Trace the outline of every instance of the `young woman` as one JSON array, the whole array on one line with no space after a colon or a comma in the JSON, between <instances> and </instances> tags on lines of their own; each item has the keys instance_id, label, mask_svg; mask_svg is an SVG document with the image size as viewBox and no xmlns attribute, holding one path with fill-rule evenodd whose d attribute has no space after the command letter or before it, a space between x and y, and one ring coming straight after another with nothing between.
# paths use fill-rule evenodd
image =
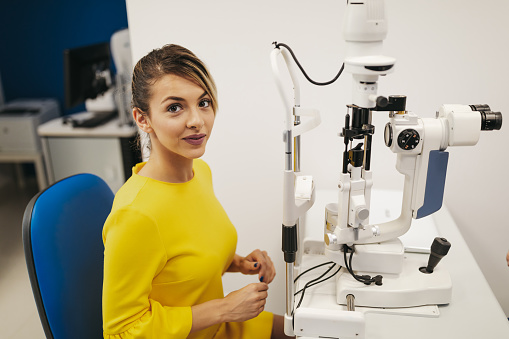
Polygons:
<instances>
[{"instance_id":1,"label":"young woman","mask_svg":"<svg viewBox=\"0 0 509 339\"><path fill-rule=\"evenodd\" d=\"M104 338L214 338L243 339L284 338L282 317L263 311L268 293L268 285L275 277L274 265L265 251L256 250L245 257L235 254L237 235L235 229L213 192L210 168L200 158L210 137L217 108L217 100L215 84L206 67L192 52L178 45L167 45L149 53L138 62L133 72L132 91L133 117L142 133L148 134L150 141L150 156L147 162L135 165L132 176L117 193L111 212L104 226L103 237L105 248L103 301ZM227 271L258 275L259 281L224 296L221 276Z\"/></svg>"}]
</instances>

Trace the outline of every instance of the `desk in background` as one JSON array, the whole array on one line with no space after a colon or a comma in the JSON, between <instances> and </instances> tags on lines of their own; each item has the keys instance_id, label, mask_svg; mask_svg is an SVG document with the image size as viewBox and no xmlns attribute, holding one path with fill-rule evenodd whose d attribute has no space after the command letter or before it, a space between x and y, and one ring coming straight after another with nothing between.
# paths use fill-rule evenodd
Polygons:
<instances>
[{"instance_id":1,"label":"desk in background","mask_svg":"<svg viewBox=\"0 0 509 339\"><path fill-rule=\"evenodd\" d=\"M90 173L100 176L115 193L131 175L132 167L141 159L135 143L137 131L134 126L127 125L119 126L118 119L113 119L102 125L91 128L74 128L69 124L65 124L63 118L58 118L39 126L38 131L42 141L43 150L45 157L45 166L47 171L49 184L74 174L81 173Z\"/></svg>"}]
</instances>

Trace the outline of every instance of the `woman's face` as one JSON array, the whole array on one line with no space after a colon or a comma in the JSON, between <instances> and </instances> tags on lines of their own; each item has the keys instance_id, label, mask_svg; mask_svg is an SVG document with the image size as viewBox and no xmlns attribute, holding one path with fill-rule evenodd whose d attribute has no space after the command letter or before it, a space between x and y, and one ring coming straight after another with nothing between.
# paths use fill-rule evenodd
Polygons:
<instances>
[{"instance_id":1,"label":"woman's face","mask_svg":"<svg viewBox=\"0 0 509 339\"><path fill-rule=\"evenodd\" d=\"M200 157L204 154L206 145L211 133L215 117L210 97L202 87L191 81L175 75L168 74L156 81L152 89L152 95L149 102L150 112L148 119L152 148L153 152L158 151L162 156L181 157L189 159L195 159Z\"/></svg>"}]
</instances>

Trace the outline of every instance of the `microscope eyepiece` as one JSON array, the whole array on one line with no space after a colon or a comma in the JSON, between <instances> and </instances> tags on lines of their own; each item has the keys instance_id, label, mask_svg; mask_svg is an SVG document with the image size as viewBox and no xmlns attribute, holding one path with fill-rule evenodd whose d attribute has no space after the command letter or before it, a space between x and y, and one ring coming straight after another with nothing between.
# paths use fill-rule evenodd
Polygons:
<instances>
[{"instance_id":1,"label":"microscope eyepiece","mask_svg":"<svg viewBox=\"0 0 509 339\"><path fill-rule=\"evenodd\" d=\"M491 111L491 108L486 104L476 104L472 105L469 105L473 112L474 111L480 111L478 112L487 111Z\"/></svg>"},{"instance_id":2,"label":"microscope eyepiece","mask_svg":"<svg viewBox=\"0 0 509 339\"><path fill-rule=\"evenodd\" d=\"M487 112L480 112L481 114L481 130L485 130L489 131L494 130L500 130L500 129L502 125L502 114L499 112L493 112L489 111Z\"/></svg>"},{"instance_id":3,"label":"microscope eyepiece","mask_svg":"<svg viewBox=\"0 0 509 339\"><path fill-rule=\"evenodd\" d=\"M475 105L469 105L473 111L479 111L481 115L481 130L485 130L489 131L494 130L500 130L502 123L502 114L499 112L492 112L490 107L486 104L479 104Z\"/></svg>"}]
</instances>

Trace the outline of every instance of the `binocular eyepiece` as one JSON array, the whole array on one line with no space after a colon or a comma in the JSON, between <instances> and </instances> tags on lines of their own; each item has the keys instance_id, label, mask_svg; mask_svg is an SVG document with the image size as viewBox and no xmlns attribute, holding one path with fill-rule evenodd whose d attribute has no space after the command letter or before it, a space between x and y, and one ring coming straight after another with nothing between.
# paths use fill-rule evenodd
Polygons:
<instances>
[{"instance_id":1,"label":"binocular eyepiece","mask_svg":"<svg viewBox=\"0 0 509 339\"><path fill-rule=\"evenodd\" d=\"M481 115L481 130L485 130L489 131L494 130L500 130L502 123L502 116L501 112L492 112L489 106L485 104L481 104L477 105L469 105L473 111L479 111Z\"/></svg>"}]
</instances>

